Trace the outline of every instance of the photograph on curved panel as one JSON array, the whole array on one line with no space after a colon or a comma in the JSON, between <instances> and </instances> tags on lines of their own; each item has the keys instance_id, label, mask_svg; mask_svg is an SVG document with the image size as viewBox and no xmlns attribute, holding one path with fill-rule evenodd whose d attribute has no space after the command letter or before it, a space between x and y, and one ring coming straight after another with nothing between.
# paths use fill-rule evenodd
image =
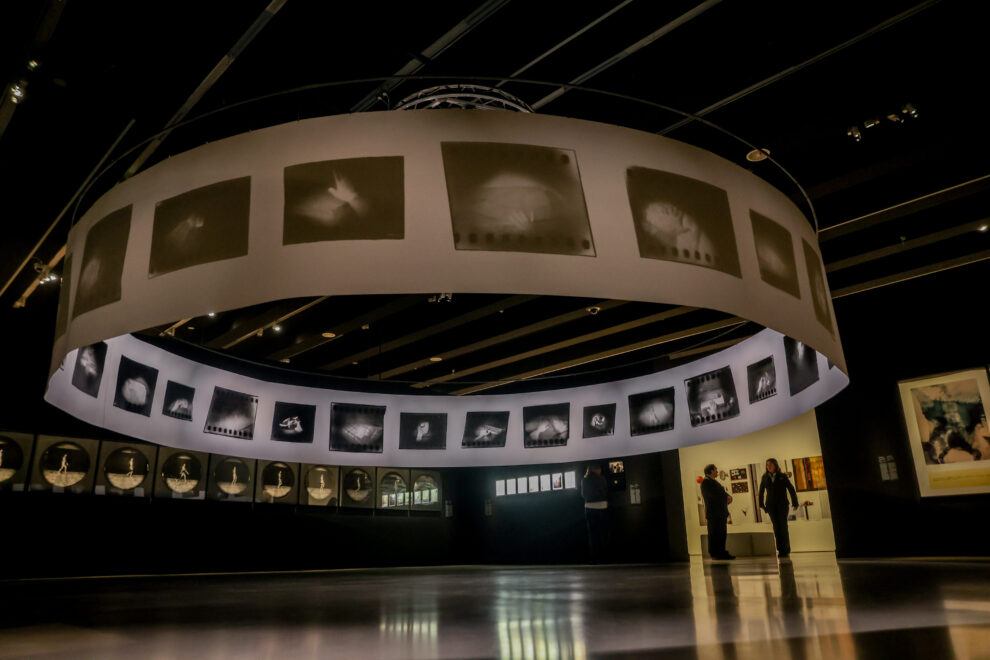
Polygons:
<instances>
[{"instance_id":1,"label":"photograph on curved panel","mask_svg":"<svg viewBox=\"0 0 990 660\"><path fill-rule=\"evenodd\" d=\"M815 350L801 342L785 336L783 340L785 349L785 358L788 376L790 396L792 396L806 389L819 380L818 358Z\"/></svg>"},{"instance_id":2,"label":"photograph on curved panel","mask_svg":"<svg viewBox=\"0 0 990 660\"><path fill-rule=\"evenodd\" d=\"M297 480L297 469L296 464L279 461L271 461L259 460L258 465L259 476L256 485L255 502L267 503L296 504L298 499Z\"/></svg>"},{"instance_id":3,"label":"photograph on curved panel","mask_svg":"<svg viewBox=\"0 0 990 660\"><path fill-rule=\"evenodd\" d=\"M0 491L23 491L28 480L28 467L34 440L30 434L0 432Z\"/></svg>"},{"instance_id":4,"label":"photograph on curved panel","mask_svg":"<svg viewBox=\"0 0 990 660\"><path fill-rule=\"evenodd\" d=\"M150 416L158 375L158 369L137 362L122 355L118 369L117 381L113 405L127 411L146 416Z\"/></svg>"},{"instance_id":5,"label":"photograph on curved panel","mask_svg":"<svg viewBox=\"0 0 990 660\"><path fill-rule=\"evenodd\" d=\"M466 413L464 432L462 440L462 447L477 448L504 447L506 442L510 411L494 411L488 412L472 411Z\"/></svg>"},{"instance_id":6,"label":"photograph on curved panel","mask_svg":"<svg viewBox=\"0 0 990 660\"><path fill-rule=\"evenodd\" d=\"M750 214L759 269L762 281L800 299L798 275L791 233L786 228L774 221L750 209Z\"/></svg>"},{"instance_id":7,"label":"photograph on curved panel","mask_svg":"<svg viewBox=\"0 0 990 660\"><path fill-rule=\"evenodd\" d=\"M72 291L72 276L73 254L68 254L64 259L61 279L59 285L59 295L56 313L55 334L56 339L64 335L67 329L69 317L69 304Z\"/></svg>"},{"instance_id":8,"label":"photograph on curved panel","mask_svg":"<svg viewBox=\"0 0 990 660\"><path fill-rule=\"evenodd\" d=\"M300 443L312 443L314 439L314 429L316 413L316 406L310 405L276 401L275 403L272 426L271 439L276 441Z\"/></svg>"},{"instance_id":9,"label":"photograph on curved panel","mask_svg":"<svg viewBox=\"0 0 990 660\"><path fill-rule=\"evenodd\" d=\"M193 412L193 403L195 392L195 388L171 381L167 381L162 409L162 414L166 416L185 421L191 421Z\"/></svg>"},{"instance_id":10,"label":"photograph on curved panel","mask_svg":"<svg viewBox=\"0 0 990 660\"><path fill-rule=\"evenodd\" d=\"M205 186L159 202L155 206L148 277L152 277L194 266L244 256L248 253L249 220L251 177L242 177Z\"/></svg>"},{"instance_id":11,"label":"photograph on curved panel","mask_svg":"<svg viewBox=\"0 0 990 660\"><path fill-rule=\"evenodd\" d=\"M35 460L36 468L29 490L79 494L91 492L99 442L94 440L40 436L38 440Z\"/></svg>"},{"instance_id":12,"label":"photograph on curved panel","mask_svg":"<svg viewBox=\"0 0 990 660\"><path fill-rule=\"evenodd\" d=\"M523 407L523 416L524 447L531 448L566 446L569 436L569 425L570 403L565 403Z\"/></svg>"},{"instance_id":13,"label":"photograph on curved panel","mask_svg":"<svg viewBox=\"0 0 990 660\"><path fill-rule=\"evenodd\" d=\"M405 450L431 450L436 449L441 450L446 449L447 413L412 413L402 412L400 416L399 448Z\"/></svg>"},{"instance_id":14,"label":"photograph on curved panel","mask_svg":"<svg viewBox=\"0 0 990 660\"><path fill-rule=\"evenodd\" d=\"M341 507L373 508L375 504L375 467L342 467L341 472Z\"/></svg>"},{"instance_id":15,"label":"photograph on curved panel","mask_svg":"<svg viewBox=\"0 0 990 660\"><path fill-rule=\"evenodd\" d=\"M834 328L832 323L829 302L829 298L824 271L820 257L814 249L806 240L802 239L803 248L811 292L812 303L816 317L820 324L827 329L830 333L834 334Z\"/></svg>"},{"instance_id":16,"label":"photograph on curved panel","mask_svg":"<svg viewBox=\"0 0 990 660\"><path fill-rule=\"evenodd\" d=\"M338 502L338 490L339 468L335 466L312 464L303 464L301 470L303 486L300 491L299 498L299 504L314 506L336 506Z\"/></svg>"},{"instance_id":17,"label":"photograph on curved panel","mask_svg":"<svg viewBox=\"0 0 990 660\"><path fill-rule=\"evenodd\" d=\"M741 277L740 265L728 197L725 190L699 180L667 172L640 167L629 167L626 178L628 195L641 257L692 264L710 268Z\"/></svg>"},{"instance_id":18,"label":"photograph on curved panel","mask_svg":"<svg viewBox=\"0 0 990 660\"><path fill-rule=\"evenodd\" d=\"M616 404L612 403L585 407L583 413L583 438L591 438L608 436L612 436L614 432L616 409Z\"/></svg>"},{"instance_id":19,"label":"photograph on curved panel","mask_svg":"<svg viewBox=\"0 0 990 660\"><path fill-rule=\"evenodd\" d=\"M215 386L204 429L205 433L252 440L258 405L258 396L243 393Z\"/></svg>"},{"instance_id":20,"label":"photograph on curved panel","mask_svg":"<svg viewBox=\"0 0 990 660\"><path fill-rule=\"evenodd\" d=\"M519 144L472 142L442 142L441 147L451 215L455 249L596 256L576 155L574 150Z\"/></svg>"},{"instance_id":21,"label":"photograph on curved panel","mask_svg":"<svg viewBox=\"0 0 990 660\"><path fill-rule=\"evenodd\" d=\"M383 444L384 418L386 407L343 403L332 403L331 408L330 451L366 453L383 453Z\"/></svg>"},{"instance_id":22,"label":"photograph on curved panel","mask_svg":"<svg viewBox=\"0 0 990 660\"><path fill-rule=\"evenodd\" d=\"M253 498L253 472L256 460L230 456L210 455L210 478L207 489L208 498L214 500L251 502Z\"/></svg>"},{"instance_id":23,"label":"photograph on curved panel","mask_svg":"<svg viewBox=\"0 0 990 660\"><path fill-rule=\"evenodd\" d=\"M630 434L635 436L667 431L673 429L675 421L674 417L675 407L673 387L631 395L628 400L630 419Z\"/></svg>"},{"instance_id":24,"label":"photograph on curved panel","mask_svg":"<svg viewBox=\"0 0 990 660\"><path fill-rule=\"evenodd\" d=\"M158 465L156 472L155 497L169 497L175 499L204 499L206 493L205 474L205 467L209 457L205 453L161 447L158 456Z\"/></svg>"},{"instance_id":25,"label":"photograph on curved panel","mask_svg":"<svg viewBox=\"0 0 990 660\"><path fill-rule=\"evenodd\" d=\"M726 366L685 380L685 387L691 424L694 427L720 421L738 416L740 411L737 395L730 367Z\"/></svg>"},{"instance_id":26,"label":"photograph on curved panel","mask_svg":"<svg viewBox=\"0 0 990 660\"><path fill-rule=\"evenodd\" d=\"M438 510L440 507L440 486L442 478L439 472L429 471L412 470L411 474L412 488L412 507L421 509Z\"/></svg>"},{"instance_id":27,"label":"photograph on curved panel","mask_svg":"<svg viewBox=\"0 0 990 660\"><path fill-rule=\"evenodd\" d=\"M121 299L121 281L131 220L132 207L129 205L112 213L95 223L88 231L85 241L80 271L77 282L72 316L77 317L82 314Z\"/></svg>"},{"instance_id":28,"label":"photograph on curved panel","mask_svg":"<svg viewBox=\"0 0 990 660\"><path fill-rule=\"evenodd\" d=\"M747 366L747 375L749 395L749 400L751 404L773 396L777 393L775 363L771 355L757 362Z\"/></svg>"},{"instance_id":29,"label":"photograph on curved panel","mask_svg":"<svg viewBox=\"0 0 990 660\"><path fill-rule=\"evenodd\" d=\"M118 442L102 441L100 449L100 467L97 472L94 492L98 495L114 495L138 497L150 496L153 479L153 466L157 447L152 445L134 445Z\"/></svg>"},{"instance_id":30,"label":"photograph on curved panel","mask_svg":"<svg viewBox=\"0 0 990 660\"><path fill-rule=\"evenodd\" d=\"M82 392L94 398L98 396L103 374L108 346L104 341L98 343L78 348L71 381L73 386Z\"/></svg>"},{"instance_id":31,"label":"photograph on curved panel","mask_svg":"<svg viewBox=\"0 0 990 660\"><path fill-rule=\"evenodd\" d=\"M283 245L337 240L402 239L404 235L404 185L403 156L346 159L306 163L286 167L284 171L285 192L283 238Z\"/></svg>"},{"instance_id":32,"label":"photograph on curved panel","mask_svg":"<svg viewBox=\"0 0 990 660\"><path fill-rule=\"evenodd\" d=\"M910 392L921 443L921 447L926 465L936 465L990 460L990 432L987 415L988 408L981 395L978 380L965 377L936 384L911 388Z\"/></svg>"},{"instance_id":33,"label":"photograph on curved panel","mask_svg":"<svg viewBox=\"0 0 990 660\"><path fill-rule=\"evenodd\" d=\"M408 509L412 499L409 484L409 470L388 468L379 468L377 507L383 509Z\"/></svg>"}]
</instances>

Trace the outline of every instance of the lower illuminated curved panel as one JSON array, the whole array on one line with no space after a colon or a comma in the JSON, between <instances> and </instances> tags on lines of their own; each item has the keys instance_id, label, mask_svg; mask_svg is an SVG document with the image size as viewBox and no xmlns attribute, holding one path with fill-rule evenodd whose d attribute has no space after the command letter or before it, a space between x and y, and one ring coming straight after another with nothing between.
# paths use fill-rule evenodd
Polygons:
<instances>
[{"instance_id":1,"label":"lower illuminated curved panel","mask_svg":"<svg viewBox=\"0 0 990 660\"><path fill-rule=\"evenodd\" d=\"M70 353L50 377L46 400L83 421L123 434L174 448L277 461L325 464L407 467L441 467L557 463L641 454L740 436L786 421L823 403L847 386L848 377L818 352L773 330L764 330L739 344L692 362L656 374L596 385L521 394L466 396L392 395L289 385L248 377L187 359L126 334Z\"/></svg>"}]
</instances>

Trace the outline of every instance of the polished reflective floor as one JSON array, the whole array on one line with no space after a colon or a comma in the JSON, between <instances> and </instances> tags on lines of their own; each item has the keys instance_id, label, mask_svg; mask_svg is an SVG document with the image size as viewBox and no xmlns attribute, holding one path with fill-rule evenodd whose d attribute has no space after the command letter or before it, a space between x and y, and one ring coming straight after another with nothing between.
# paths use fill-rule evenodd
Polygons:
<instances>
[{"instance_id":1,"label":"polished reflective floor","mask_svg":"<svg viewBox=\"0 0 990 660\"><path fill-rule=\"evenodd\" d=\"M292 573L17 581L0 582L0 658L358 658L518 658L546 660L571 657L768 658L990 658L990 561L837 561L832 554L794 554L790 562L762 559L642 566L550 567L461 567Z\"/></svg>"}]
</instances>

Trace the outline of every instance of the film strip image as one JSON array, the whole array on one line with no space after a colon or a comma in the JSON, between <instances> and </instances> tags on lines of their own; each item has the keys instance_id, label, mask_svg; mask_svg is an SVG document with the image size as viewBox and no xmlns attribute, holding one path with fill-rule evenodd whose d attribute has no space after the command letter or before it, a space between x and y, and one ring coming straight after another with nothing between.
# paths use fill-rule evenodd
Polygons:
<instances>
[{"instance_id":1,"label":"film strip image","mask_svg":"<svg viewBox=\"0 0 990 660\"><path fill-rule=\"evenodd\" d=\"M339 468L335 466L304 464L302 468L303 480L305 489L300 496L300 503L313 506L335 506L338 501L338 490Z\"/></svg>"},{"instance_id":2,"label":"film strip image","mask_svg":"<svg viewBox=\"0 0 990 660\"><path fill-rule=\"evenodd\" d=\"M632 212L641 257L691 264L714 269L738 277L742 277L728 197L725 190L704 182L676 174L640 167L630 167L626 175L627 191Z\"/></svg>"},{"instance_id":3,"label":"film strip image","mask_svg":"<svg viewBox=\"0 0 990 660\"><path fill-rule=\"evenodd\" d=\"M402 412L400 417L399 449L408 450L442 450L446 448L447 413L410 413Z\"/></svg>"},{"instance_id":4,"label":"film strip image","mask_svg":"<svg viewBox=\"0 0 990 660\"><path fill-rule=\"evenodd\" d=\"M569 426L570 404L566 403L523 407L524 448L532 448L566 446L569 436Z\"/></svg>"},{"instance_id":5,"label":"film strip image","mask_svg":"<svg viewBox=\"0 0 990 660\"><path fill-rule=\"evenodd\" d=\"M821 325L834 335L834 331L829 304L830 297L828 292L822 263L818 254L806 240L802 239L803 248L811 292L812 303L816 317Z\"/></svg>"},{"instance_id":6,"label":"film strip image","mask_svg":"<svg viewBox=\"0 0 990 660\"><path fill-rule=\"evenodd\" d=\"M130 227L132 207L129 205L106 216L94 224L89 230L86 236L79 276L77 284L72 317L77 317L82 314L121 299L121 280Z\"/></svg>"},{"instance_id":7,"label":"film strip image","mask_svg":"<svg viewBox=\"0 0 990 660\"><path fill-rule=\"evenodd\" d=\"M271 436L271 440L298 443L312 443L314 439L314 429L316 414L316 407L312 405L275 401Z\"/></svg>"},{"instance_id":8,"label":"film strip image","mask_svg":"<svg viewBox=\"0 0 990 660\"><path fill-rule=\"evenodd\" d=\"M77 353L71 381L74 387L86 394L95 398L98 396L104 370L108 346L104 341L99 343L81 347Z\"/></svg>"},{"instance_id":9,"label":"film strip image","mask_svg":"<svg viewBox=\"0 0 990 660\"><path fill-rule=\"evenodd\" d=\"M155 206L148 276L152 277L194 266L247 255L248 249L249 216L251 183L250 177L242 177L205 186L159 202Z\"/></svg>"},{"instance_id":10,"label":"film strip image","mask_svg":"<svg viewBox=\"0 0 990 660\"><path fill-rule=\"evenodd\" d=\"M454 244L457 250L505 251L588 256L596 255L575 152L571 150L531 145L478 142L442 142L441 147L450 206Z\"/></svg>"},{"instance_id":11,"label":"film strip image","mask_svg":"<svg viewBox=\"0 0 990 660\"><path fill-rule=\"evenodd\" d=\"M490 412L470 411L466 415L462 447L481 448L504 447L506 442L510 411L494 411Z\"/></svg>"},{"instance_id":12,"label":"film strip image","mask_svg":"<svg viewBox=\"0 0 990 660\"><path fill-rule=\"evenodd\" d=\"M331 410L330 451L366 453L383 453L383 438L385 406L374 406L344 403L332 403Z\"/></svg>"},{"instance_id":13,"label":"film strip image","mask_svg":"<svg viewBox=\"0 0 990 660\"><path fill-rule=\"evenodd\" d=\"M661 389L632 395L628 397L630 420L630 435L635 436L667 431L673 429L675 422L674 416L675 410L674 387Z\"/></svg>"},{"instance_id":14,"label":"film strip image","mask_svg":"<svg viewBox=\"0 0 990 660\"><path fill-rule=\"evenodd\" d=\"M344 469L341 481L342 500L340 505L349 507L370 508L374 507L375 480L373 476L374 468L353 467Z\"/></svg>"},{"instance_id":15,"label":"film strip image","mask_svg":"<svg viewBox=\"0 0 990 660\"><path fill-rule=\"evenodd\" d=\"M127 411L150 417L154 394L158 376L158 369L137 362L122 355L118 369L116 389L113 406Z\"/></svg>"},{"instance_id":16,"label":"film strip image","mask_svg":"<svg viewBox=\"0 0 990 660\"><path fill-rule=\"evenodd\" d=\"M174 497L200 497L203 489L203 463L200 456L187 452L177 451L167 456L161 464L160 473L161 481ZM201 458L205 460L205 455Z\"/></svg>"},{"instance_id":17,"label":"film strip image","mask_svg":"<svg viewBox=\"0 0 990 660\"><path fill-rule=\"evenodd\" d=\"M285 195L283 237L283 245L321 241L342 240L402 239L404 235L404 185L403 156L358 158L306 163L290 166L284 169Z\"/></svg>"},{"instance_id":18,"label":"film strip image","mask_svg":"<svg viewBox=\"0 0 990 660\"><path fill-rule=\"evenodd\" d=\"M212 455L211 459L212 467L212 479L210 485L210 495L211 499L232 500L252 500L252 466L254 462L237 457L227 457Z\"/></svg>"},{"instance_id":19,"label":"film strip image","mask_svg":"<svg viewBox=\"0 0 990 660\"><path fill-rule=\"evenodd\" d=\"M167 381L163 403L162 414L166 416L185 421L191 421L193 412L193 403L195 392L195 388L171 381Z\"/></svg>"},{"instance_id":20,"label":"film strip image","mask_svg":"<svg viewBox=\"0 0 990 660\"><path fill-rule=\"evenodd\" d=\"M106 481L114 488L122 492L129 492L144 484L152 469L147 457L140 451L131 447L121 447L111 452L103 462L103 471Z\"/></svg>"},{"instance_id":21,"label":"film strip image","mask_svg":"<svg viewBox=\"0 0 990 660\"><path fill-rule=\"evenodd\" d=\"M269 463L261 470L260 483L260 489L263 497L258 500L271 503L290 500L293 492L296 480L295 470L289 464L279 461Z\"/></svg>"},{"instance_id":22,"label":"film strip image","mask_svg":"<svg viewBox=\"0 0 990 660\"><path fill-rule=\"evenodd\" d=\"M583 438L593 438L613 435L614 431L616 411L616 404L612 403L585 407L583 413Z\"/></svg>"},{"instance_id":23,"label":"film strip image","mask_svg":"<svg viewBox=\"0 0 990 660\"><path fill-rule=\"evenodd\" d=\"M774 396L777 392L775 364L772 355L747 366L747 379L749 395L749 403L754 403Z\"/></svg>"},{"instance_id":24,"label":"film strip image","mask_svg":"<svg viewBox=\"0 0 990 660\"><path fill-rule=\"evenodd\" d=\"M754 241L761 278L765 282L800 299L798 275L791 234L786 228L772 220L750 209L750 216L754 237Z\"/></svg>"},{"instance_id":25,"label":"film strip image","mask_svg":"<svg viewBox=\"0 0 990 660\"><path fill-rule=\"evenodd\" d=\"M816 351L804 343L785 336L783 340L785 349L785 358L789 382L790 395L792 396L806 389L819 380L818 360Z\"/></svg>"},{"instance_id":26,"label":"film strip image","mask_svg":"<svg viewBox=\"0 0 990 660\"><path fill-rule=\"evenodd\" d=\"M244 439L253 439L254 428L259 397L219 387L215 387L203 432L212 434Z\"/></svg>"},{"instance_id":27,"label":"film strip image","mask_svg":"<svg viewBox=\"0 0 990 660\"><path fill-rule=\"evenodd\" d=\"M693 427L720 421L738 416L740 411L739 404L730 367L726 366L722 368L685 380L685 386L691 423Z\"/></svg>"}]
</instances>

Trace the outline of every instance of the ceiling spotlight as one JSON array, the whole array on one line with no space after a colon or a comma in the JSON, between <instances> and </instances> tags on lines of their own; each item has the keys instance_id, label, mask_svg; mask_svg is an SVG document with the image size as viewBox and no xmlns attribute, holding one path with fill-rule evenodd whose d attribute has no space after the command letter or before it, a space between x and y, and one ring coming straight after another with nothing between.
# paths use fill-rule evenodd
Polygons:
<instances>
[{"instance_id":1,"label":"ceiling spotlight","mask_svg":"<svg viewBox=\"0 0 990 660\"><path fill-rule=\"evenodd\" d=\"M196 329L195 328L195 327L190 325L189 327L188 325L186 329L191 331Z\"/></svg>"},{"instance_id":2,"label":"ceiling spotlight","mask_svg":"<svg viewBox=\"0 0 990 660\"><path fill-rule=\"evenodd\" d=\"M763 148L765 149L755 149L747 153L746 156L747 161L754 162L758 162L762 161L766 159L770 153L769 149Z\"/></svg>"},{"instance_id":3,"label":"ceiling spotlight","mask_svg":"<svg viewBox=\"0 0 990 660\"><path fill-rule=\"evenodd\" d=\"M282 329L283 328L279 325L275 325L271 328L276 332L280 332Z\"/></svg>"},{"instance_id":4,"label":"ceiling spotlight","mask_svg":"<svg viewBox=\"0 0 990 660\"><path fill-rule=\"evenodd\" d=\"M434 363L442 361L442 357L439 356L429 357L429 361Z\"/></svg>"},{"instance_id":5,"label":"ceiling spotlight","mask_svg":"<svg viewBox=\"0 0 990 660\"><path fill-rule=\"evenodd\" d=\"M208 315L208 317L212 318L215 317L215 312L209 312Z\"/></svg>"},{"instance_id":6,"label":"ceiling spotlight","mask_svg":"<svg viewBox=\"0 0 990 660\"><path fill-rule=\"evenodd\" d=\"M864 128L868 129L872 128L880 123L879 119L874 117L864 121Z\"/></svg>"},{"instance_id":7,"label":"ceiling spotlight","mask_svg":"<svg viewBox=\"0 0 990 660\"><path fill-rule=\"evenodd\" d=\"M280 362L288 364L289 362L290 364L290 358L283 358L279 360L281 361Z\"/></svg>"},{"instance_id":8,"label":"ceiling spotlight","mask_svg":"<svg viewBox=\"0 0 990 660\"><path fill-rule=\"evenodd\" d=\"M913 119L917 119L919 116L917 109L911 103L907 103L902 106L901 113Z\"/></svg>"},{"instance_id":9,"label":"ceiling spotlight","mask_svg":"<svg viewBox=\"0 0 990 660\"><path fill-rule=\"evenodd\" d=\"M357 365L359 364L358 361L352 361L351 365Z\"/></svg>"},{"instance_id":10,"label":"ceiling spotlight","mask_svg":"<svg viewBox=\"0 0 990 660\"><path fill-rule=\"evenodd\" d=\"M858 143L862 140L862 134L857 126L852 126L847 131L847 136L851 137L854 141Z\"/></svg>"},{"instance_id":11,"label":"ceiling spotlight","mask_svg":"<svg viewBox=\"0 0 990 660\"><path fill-rule=\"evenodd\" d=\"M32 59L27 62L27 67L29 71L33 71L37 69L40 65L40 64L37 60L33 59Z\"/></svg>"},{"instance_id":12,"label":"ceiling spotlight","mask_svg":"<svg viewBox=\"0 0 990 660\"><path fill-rule=\"evenodd\" d=\"M587 308L586 307L586 311L590 314L593 315L597 315L601 310L602 309L598 306L591 306Z\"/></svg>"},{"instance_id":13,"label":"ceiling spotlight","mask_svg":"<svg viewBox=\"0 0 990 660\"><path fill-rule=\"evenodd\" d=\"M370 324L363 324L361 327L362 330L366 330L370 329Z\"/></svg>"},{"instance_id":14,"label":"ceiling spotlight","mask_svg":"<svg viewBox=\"0 0 990 660\"><path fill-rule=\"evenodd\" d=\"M887 119L895 123L902 123L902 119L899 114L893 113L891 113L887 115Z\"/></svg>"},{"instance_id":15,"label":"ceiling spotlight","mask_svg":"<svg viewBox=\"0 0 990 660\"><path fill-rule=\"evenodd\" d=\"M337 336L335 333L331 332L323 332L321 336L324 338L331 339L336 337Z\"/></svg>"},{"instance_id":16,"label":"ceiling spotlight","mask_svg":"<svg viewBox=\"0 0 990 660\"><path fill-rule=\"evenodd\" d=\"M983 224L979 226L978 231L981 232L986 232L990 226L990 225L986 224Z\"/></svg>"}]
</instances>

